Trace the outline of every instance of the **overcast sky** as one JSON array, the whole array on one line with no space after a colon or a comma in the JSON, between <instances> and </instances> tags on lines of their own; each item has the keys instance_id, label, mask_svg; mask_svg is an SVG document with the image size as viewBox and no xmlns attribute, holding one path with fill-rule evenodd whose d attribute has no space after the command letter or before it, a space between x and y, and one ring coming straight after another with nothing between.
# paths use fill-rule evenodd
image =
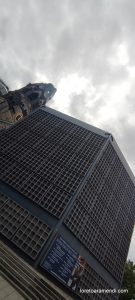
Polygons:
<instances>
[{"instance_id":1,"label":"overcast sky","mask_svg":"<svg viewBox=\"0 0 135 300\"><path fill-rule=\"evenodd\" d=\"M57 92L50 104L51 107L101 128L112 133L120 147L132 170L135 174L135 156L134 152L135 146L135 66L135 0L37 0L0 0L0 76L9 86L11 90L16 89L30 82L52 82L57 88ZM135 234L130 249L129 257L135 261Z\"/></svg>"}]
</instances>

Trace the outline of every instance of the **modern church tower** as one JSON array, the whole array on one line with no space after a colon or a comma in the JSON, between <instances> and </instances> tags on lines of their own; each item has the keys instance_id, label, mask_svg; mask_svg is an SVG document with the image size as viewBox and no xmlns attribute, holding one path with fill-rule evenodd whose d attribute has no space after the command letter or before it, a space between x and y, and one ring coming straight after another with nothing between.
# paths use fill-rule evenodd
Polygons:
<instances>
[{"instance_id":1,"label":"modern church tower","mask_svg":"<svg viewBox=\"0 0 135 300\"><path fill-rule=\"evenodd\" d=\"M121 152L112 136L108 133L49 108L40 108L23 120L6 130L0 132L0 189L1 193L0 226L2 244L1 250L6 248L7 254L16 255L16 261L21 260L27 267L27 273L32 272L35 284L30 281L29 286L24 285L25 292L30 294L31 299L48 299L40 296L32 298L37 282L34 277L42 275L42 282L44 277L51 281L55 278L55 285L66 292L67 297L56 295L49 299L99 299L108 300L119 299L116 290L120 288L135 219L135 179ZM2 270L6 273L9 280L13 273L8 271L6 253L2 260ZM15 279L21 291L22 281L14 274L13 282ZM13 264L9 259L8 264L10 270ZM39 287L36 292L39 293Z\"/></svg>"}]
</instances>

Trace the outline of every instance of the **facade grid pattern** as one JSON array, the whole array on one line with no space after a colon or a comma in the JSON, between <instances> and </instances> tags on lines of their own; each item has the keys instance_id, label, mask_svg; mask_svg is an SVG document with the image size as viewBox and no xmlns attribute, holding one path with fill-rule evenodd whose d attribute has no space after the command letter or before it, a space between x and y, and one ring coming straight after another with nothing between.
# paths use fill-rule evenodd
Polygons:
<instances>
[{"instance_id":1,"label":"facade grid pattern","mask_svg":"<svg viewBox=\"0 0 135 300\"><path fill-rule=\"evenodd\" d=\"M77 200L65 221L66 226L73 232L88 249L105 267L119 282L121 282L125 263L128 251L134 224L134 216L132 207L134 206L134 194L135 188L130 178L113 148L113 146L108 145L101 158L97 164L93 172L87 181L80 193Z\"/></svg>"}]
</instances>

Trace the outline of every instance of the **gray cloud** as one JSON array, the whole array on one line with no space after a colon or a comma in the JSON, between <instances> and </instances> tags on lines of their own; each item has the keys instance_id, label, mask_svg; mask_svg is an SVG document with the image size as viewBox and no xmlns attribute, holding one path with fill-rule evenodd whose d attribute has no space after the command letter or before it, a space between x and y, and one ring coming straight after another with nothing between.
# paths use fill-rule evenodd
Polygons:
<instances>
[{"instance_id":1,"label":"gray cloud","mask_svg":"<svg viewBox=\"0 0 135 300\"><path fill-rule=\"evenodd\" d=\"M82 92L82 93L78 95L76 94L72 94L71 96L71 100L70 107L69 111L71 115L81 120L83 120L85 115L85 119L86 119L87 105L87 101L86 101L87 99L86 98L87 96L85 92Z\"/></svg>"},{"instance_id":2,"label":"gray cloud","mask_svg":"<svg viewBox=\"0 0 135 300\"><path fill-rule=\"evenodd\" d=\"M34 72L39 71L44 73L53 80L58 81L62 75L66 75L69 73L76 72L82 75L91 76L95 85L101 82L119 79L127 75L127 70L117 65L114 70L108 62L108 58L113 55L114 47L118 44L123 41L123 25L119 18L121 5L117 11L115 1L111 4L104 0L101 2L93 0L83 2L79 0L75 1L68 0L62 1L55 0L53 1L43 1L27 0L19 1L15 0L11 1L7 0L4 3L0 0L1 10L0 24L1 32L0 36L1 52L1 69L2 75L12 82L19 74L13 74L14 64L16 62L16 68L20 74L20 80L23 84L24 80L22 73L26 73L27 78L34 79ZM4 65L8 63L8 71ZM27 73L27 69L31 71L31 75ZM128 23L129 28L132 25ZM124 6L122 4L124 12ZM11 70L12 76L10 75Z\"/></svg>"},{"instance_id":3,"label":"gray cloud","mask_svg":"<svg viewBox=\"0 0 135 300\"><path fill-rule=\"evenodd\" d=\"M90 123L93 121L93 117L95 116L95 119L98 114L101 108L105 105L105 101L100 96L98 97L93 101L93 96L89 96L86 91L83 91L79 94L74 94L76 93L71 94L70 98L69 113L73 116L85 122Z\"/></svg>"}]
</instances>

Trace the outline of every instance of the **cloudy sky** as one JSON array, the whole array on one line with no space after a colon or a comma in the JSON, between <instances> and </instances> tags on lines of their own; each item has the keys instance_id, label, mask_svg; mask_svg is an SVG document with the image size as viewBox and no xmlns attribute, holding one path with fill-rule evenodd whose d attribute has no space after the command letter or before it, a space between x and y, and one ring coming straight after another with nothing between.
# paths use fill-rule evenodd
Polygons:
<instances>
[{"instance_id":1,"label":"cloudy sky","mask_svg":"<svg viewBox=\"0 0 135 300\"><path fill-rule=\"evenodd\" d=\"M135 50L135 0L129 0L40 0L0 0L0 76L9 86L11 90L16 89L30 82L52 82L57 88L57 92L50 104L51 107L108 131L112 133L116 139L133 172L135 173L135 157L134 153L135 143ZM135 261L135 233L128 256Z\"/></svg>"}]
</instances>

